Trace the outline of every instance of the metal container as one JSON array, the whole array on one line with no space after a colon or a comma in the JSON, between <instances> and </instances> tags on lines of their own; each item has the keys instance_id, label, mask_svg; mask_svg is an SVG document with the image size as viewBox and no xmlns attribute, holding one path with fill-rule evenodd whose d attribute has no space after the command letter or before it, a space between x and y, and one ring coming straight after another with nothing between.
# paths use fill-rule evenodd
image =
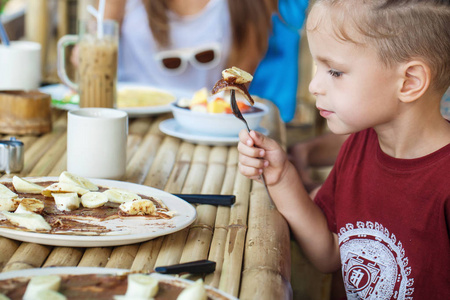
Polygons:
<instances>
[{"instance_id":1,"label":"metal container","mask_svg":"<svg viewBox=\"0 0 450 300\"><path fill-rule=\"evenodd\" d=\"M10 140L0 140L0 172L5 172L8 174L12 172L19 172L23 169L24 159L23 150L24 146L23 142L19 141L14 137L11 137Z\"/></svg>"}]
</instances>

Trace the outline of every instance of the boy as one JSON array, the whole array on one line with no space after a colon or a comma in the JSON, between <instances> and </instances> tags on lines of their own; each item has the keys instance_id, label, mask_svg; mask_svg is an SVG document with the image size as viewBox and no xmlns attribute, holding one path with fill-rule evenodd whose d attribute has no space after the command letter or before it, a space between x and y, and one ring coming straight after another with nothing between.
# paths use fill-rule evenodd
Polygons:
<instances>
[{"instance_id":1,"label":"boy","mask_svg":"<svg viewBox=\"0 0 450 300\"><path fill-rule=\"evenodd\" d=\"M332 132L340 134L352 134L343 145L335 166L313 202L303 187L297 172L280 146L274 141L256 132L241 131L238 149L240 153L239 170L248 177L256 180L263 171L274 202L289 224L294 235L308 257L321 271L330 272L341 268L348 299L446 299L450 294L450 124L441 116L439 108L440 100L450 84L450 1L438 0L317 0L310 13L306 27L311 52L318 69L310 85L310 92L316 96L316 105Z\"/></svg>"}]
</instances>

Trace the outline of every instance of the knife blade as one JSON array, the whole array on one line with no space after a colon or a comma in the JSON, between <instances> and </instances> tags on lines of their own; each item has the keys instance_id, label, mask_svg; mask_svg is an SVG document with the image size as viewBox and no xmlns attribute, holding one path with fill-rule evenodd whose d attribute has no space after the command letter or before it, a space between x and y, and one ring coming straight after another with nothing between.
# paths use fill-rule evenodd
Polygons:
<instances>
[{"instance_id":1,"label":"knife blade","mask_svg":"<svg viewBox=\"0 0 450 300\"><path fill-rule=\"evenodd\" d=\"M225 195L205 194L173 194L176 196L190 203L199 204L207 204L214 205L229 206L233 205L235 203L236 197L235 195Z\"/></svg>"}]
</instances>

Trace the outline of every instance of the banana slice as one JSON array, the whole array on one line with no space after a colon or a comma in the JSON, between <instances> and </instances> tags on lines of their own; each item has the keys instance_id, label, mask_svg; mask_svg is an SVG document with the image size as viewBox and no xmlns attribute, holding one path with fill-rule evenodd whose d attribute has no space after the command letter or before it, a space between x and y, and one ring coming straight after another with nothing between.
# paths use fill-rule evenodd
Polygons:
<instances>
[{"instance_id":1,"label":"banana slice","mask_svg":"<svg viewBox=\"0 0 450 300\"><path fill-rule=\"evenodd\" d=\"M56 291L50 290L42 290L37 293L33 299L36 300L66 300L67 298L66 296Z\"/></svg>"},{"instance_id":2,"label":"banana slice","mask_svg":"<svg viewBox=\"0 0 450 300\"><path fill-rule=\"evenodd\" d=\"M44 209L44 205L43 201L38 199L32 198L22 198L19 205L15 211L15 213L33 213L40 214L42 213Z\"/></svg>"},{"instance_id":3,"label":"banana slice","mask_svg":"<svg viewBox=\"0 0 450 300\"><path fill-rule=\"evenodd\" d=\"M103 192L108 198L109 202L120 203L127 202L135 200L140 200L141 198L140 196L135 193L122 189L118 189L112 188L114 189L109 189L104 192Z\"/></svg>"},{"instance_id":4,"label":"banana slice","mask_svg":"<svg viewBox=\"0 0 450 300\"><path fill-rule=\"evenodd\" d=\"M234 82L238 84L244 84L252 81L253 80L253 76L247 72L239 68L233 66L232 68L229 68L222 71L222 76L225 81L230 82Z\"/></svg>"},{"instance_id":5,"label":"banana slice","mask_svg":"<svg viewBox=\"0 0 450 300\"><path fill-rule=\"evenodd\" d=\"M41 194L44 189L44 187L17 176L14 176L12 180L13 184L14 187L17 192L22 193Z\"/></svg>"},{"instance_id":6,"label":"banana slice","mask_svg":"<svg viewBox=\"0 0 450 300\"><path fill-rule=\"evenodd\" d=\"M119 209L128 215L151 215L155 213L156 212L156 208L152 201L147 199L139 199L141 200L136 200L122 203L119 207Z\"/></svg>"},{"instance_id":7,"label":"banana slice","mask_svg":"<svg viewBox=\"0 0 450 300\"><path fill-rule=\"evenodd\" d=\"M202 279L198 279L197 281L182 291L177 298L177 300L206 300L207 298L207 294Z\"/></svg>"},{"instance_id":8,"label":"banana slice","mask_svg":"<svg viewBox=\"0 0 450 300\"><path fill-rule=\"evenodd\" d=\"M158 280L148 275L140 274L131 274L127 276L128 280L128 284L126 293L125 297L129 299L148 299L155 296L158 292Z\"/></svg>"},{"instance_id":9,"label":"banana slice","mask_svg":"<svg viewBox=\"0 0 450 300\"><path fill-rule=\"evenodd\" d=\"M45 196L50 197L52 193L76 193L80 196L81 196L89 192L89 190L74 184L66 183L62 182L58 182L51 185L45 188L41 193Z\"/></svg>"},{"instance_id":10,"label":"banana slice","mask_svg":"<svg viewBox=\"0 0 450 300\"><path fill-rule=\"evenodd\" d=\"M81 202L84 207L92 208L96 208L102 206L106 203L108 202L108 198L104 193L98 192L88 192L81 197Z\"/></svg>"},{"instance_id":11,"label":"banana slice","mask_svg":"<svg viewBox=\"0 0 450 300\"><path fill-rule=\"evenodd\" d=\"M14 225L26 228L32 231L43 230L47 230L47 231L51 230L51 227L45 220L41 215L32 212L22 213L13 213L3 211L3 215Z\"/></svg>"},{"instance_id":12,"label":"banana slice","mask_svg":"<svg viewBox=\"0 0 450 300\"><path fill-rule=\"evenodd\" d=\"M15 211L18 207L20 203L20 199L16 198L2 198L0 195L0 211Z\"/></svg>"},{"instance_id":13,"label":"banana slice","mask_svg":"<svg viewBox=\"0 0 450 300\"><path fill-rule=\"evenodd\" d=\"M80 198L79 198L77 193L53 193L51 194L54 199L57 209L61 211L72 211L78 209L80 205Z\"/></svg>"},{"instance_id":14,"label":"banana slice","mask_svg":"<svg viewBox=\"0 0 450 300\"><path fill-rule=\"evenodd\" d=\"M17 198L18 196L18 195L9 189L9 188L2 184L0 184L0 198Z\"/></svg>"},{"instance_id":15,"label":"banana slice","mask_svg":"<svg viewBox=\"0 0 450 300\"><path fill-rule=\"evenodd\" d=\"M60 174L59 178L59 182L62 182L77 185L82 187L91 191L98 191L98 186L93 183L89 180L85 178L75 174L65 171Z\"/></svg>"},{"instance_id":16,"label":"banana slice","mask_svg":"<svg viewBox=\"0 0 450 300\"><path fill-rule=\"evenodd\" d=\"M39 299L36 297L39 292L47 290L58 291L61 282L61 278L56 275L44 275L42 276L38 276L32 277L28 284L24 295L22 300L30 300Z\"/></svg>"}]
</instances>

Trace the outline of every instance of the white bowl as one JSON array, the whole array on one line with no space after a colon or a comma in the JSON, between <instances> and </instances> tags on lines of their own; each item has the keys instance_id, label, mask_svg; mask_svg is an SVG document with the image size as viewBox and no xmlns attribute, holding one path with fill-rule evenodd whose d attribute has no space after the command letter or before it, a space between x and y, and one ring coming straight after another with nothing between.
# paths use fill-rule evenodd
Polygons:
<instances>
[{"instance_id":1,"label":"white bowl","mask_svg":"<svg viewBox=\"0 0 450 300\"><path fill-rule=\"evenodd\" d=\"M172 112L176 121L184 128L195 133L199 133L216 136L237 136L241 130L246 128L244 123L239 119L234 116L234 114L218 113L214 113L191 111L190 109L177 106L175 102L171 104ZM246 119L250 129L258 130L261 120L268 112L269 108L265 104L259 103L255 103L254 107L255 107L259 110L254 112L243 113L244 118Z\"/></svg>"}]
</instances>

